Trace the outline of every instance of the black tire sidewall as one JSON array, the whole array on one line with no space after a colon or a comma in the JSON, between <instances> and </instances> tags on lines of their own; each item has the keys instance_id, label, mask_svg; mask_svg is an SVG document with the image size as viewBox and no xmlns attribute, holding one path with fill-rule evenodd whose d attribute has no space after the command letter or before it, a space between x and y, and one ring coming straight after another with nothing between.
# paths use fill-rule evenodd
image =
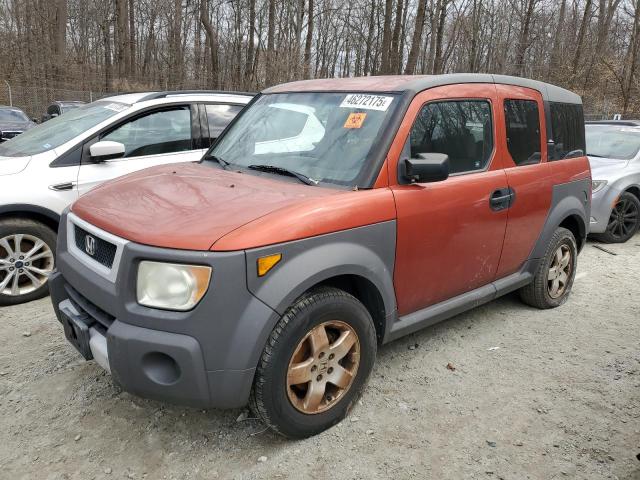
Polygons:
<instances>
[{"instance_id":1,"label":"black tire sidewall","mask_svg":"<svg viewBox=\"0 0 640 480\"><path fill-rule=\"evenodd\" d=\"M339 297L321 297L317 302L312 295L312 307L301 310L289 321L280 336L278 344L280 348L275 349L269 365L263 371L266 388L262 395L262 402L277 430L284 435L291 438L302 438L314 435L331 427L344 418L357 400L361 390L366 383L374 364L377 349L375 331L370 315L363 305L351 296ZM338 402L329 410L316 414L304 414L293 407L286 393L286 375L291 357L300 340L315 326L330 320L340 320L350 325L356 332L360 345L360 363L353 384Z\"/></svg>"},{"instance_id":2,"label":"black tire sidewall","mask_svg":"<svg viewBox=\"0 0 640 480\"><path fill-rule=\"evenodd\" d=\"M597 239L606 243L625 243L630 239L637 233L640 228L640 200L634 195L628 192L624 192L617 200L616 204L622 200L627 199L635 204L638 212L638 218L635 229L632 230L627 236L623 237L618 237L613 235L609 230L609 223L607 226L607 230L603 233L593 237Z\"/></svg>"},{"instance_id":3,"label":"black tire sidewall","mask_svg":"<svg viewBox=\"0 0 640 480\"><path fill-rule=\"evenodd\" d=\"M0 238L10 235L17 234L25 234L34 236L45 242L53 253L55 266L55 260L57 241L56 233L52 229L45 225L34 220L14 218L0 220ZM24 295L15 296L11 296L0 294L0 306L6 306L24 303L44 297L49 293L48 283L46 282L40 287L34 291Z\"/></svg>"},{"instance_id":4,"label":"black tire sidewall","mask_svg":"<svg viewBox=\"0 0 640 480\"><path fill-rule=\"evenodd\" d=\"M548 281L543 281L544 288L542 294L547 304L551 307L557 307L565 303L570 295L576 274L577 262L577 248L576 241L572 233L568 230L561 228L557 232L544 260L540 274L546 279L556 251L562 244L569 246L571 253L572 268L568 283L564 292L559 298L553 298L549 295L548 286Z\"/></svg>"}]
</instances>

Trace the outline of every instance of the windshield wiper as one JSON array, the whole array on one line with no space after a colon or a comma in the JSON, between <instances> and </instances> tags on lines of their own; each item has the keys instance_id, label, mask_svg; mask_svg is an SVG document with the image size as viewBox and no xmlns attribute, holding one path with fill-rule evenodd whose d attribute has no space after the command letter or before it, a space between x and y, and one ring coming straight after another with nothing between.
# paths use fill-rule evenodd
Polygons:
<instances>
[{"instance_id":1,"label":"windshield wiper","mask_svg":"<svg viewBox=\"0 0 640 480\"><path fill-rule=\"evenodd\" d=\"M248 169L278 174L291 176L295 177L305 184L310 185L316 185L320 182L313 179L301 173L282 167L271 165L259 164L255 164L247 167Z\"/></svg>"},{"instance_id":2,"label":"windshield wiper","mask_svg":"<svg viewBox=\"0 0 640 480\"><path fill-rule=\"evenodd\" d=\"M205 154L205 155L202 160L212 160L218 162L225 170L230 164L231 163L225 160L220 157L210 154Z\"/></svg>"}]
</instances>

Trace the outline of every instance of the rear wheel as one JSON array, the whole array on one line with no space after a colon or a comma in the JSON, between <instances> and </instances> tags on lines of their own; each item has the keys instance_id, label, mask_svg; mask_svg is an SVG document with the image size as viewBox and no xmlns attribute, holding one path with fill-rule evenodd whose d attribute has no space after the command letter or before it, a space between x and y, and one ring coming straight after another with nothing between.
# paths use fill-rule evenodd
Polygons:
<instances>
[{"instance_id":1,"label":"rear wheel","mask_svg":"<svg viewBox=\"0 0 640 480\"><path fill-rule=\"evenodd\" d=\"M637 232L640 227L640 200L634 195L628 192L624 192L618 199L611 212L608 225L606 231L600 234L594 234L592 238L607 243L623 243L627 241Z\"/></svg>"},{"instance_id":2,"label":"rear wheel","mask_svg":"<svg viewBox=\"0 0 640 480\"><path fill-rule=\"evenodd\" d=\"M334 288L321 288L306 295L287 311L274 329L265 347L256 374L250 402L251 409L263 422L282 435L292 438L304 438L321 432L337 423L346 416L369 377L376 355L376 337L373 322L367 310L357 299L345 292Z\"/></svg>"},{"instance_id":3,"label":"rear wheel","mask_svg":"<svg viewBox=\"0 0 640 480\"><path fill-rule=\"evenodd\" d=\"M558 228L552 237L544 257L541 259L532 282L520 290L520 296L524 303L542 309L554 308L563 304L567 299L572 287L575 276L577 263L577 251L576 242L572 232L564 228Z\"/></svg>"},{"instance_id":4,"label":"rear wheel","mask_svg":"<svg viewBox=\"0 0 640 480\"><path fill-rule=\"evenodd\" d=\"M13 305L41 298L48 294L47 278L54 268L56 241L56 234L48 227L38 222L24 219L6 219L0 221L0 306Z\"/></svg>"}]
</instances>

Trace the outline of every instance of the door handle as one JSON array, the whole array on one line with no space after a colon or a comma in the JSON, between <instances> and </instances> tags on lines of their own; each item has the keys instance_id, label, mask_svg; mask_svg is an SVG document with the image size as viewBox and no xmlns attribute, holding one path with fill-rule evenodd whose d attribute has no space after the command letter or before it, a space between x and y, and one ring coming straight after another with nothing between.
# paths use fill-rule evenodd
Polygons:
<instances>
[{"instance_id":1,"label":"door handle","mask_svg":"<svg viewBox=\"0 0 640 480\"><path fill-rule=\"evenodd\" d=\"M510 208L513 204L515 200L515 191L508 187L498 189L493 192L490 197L490 205L491 209L495 211L499 211Z\"/></svg>"},{"instance_id":2,"label":"door handle","mask_svg":"<svg viewBox=\"0 0 640 480\"><path fill-rule=\"evenodd\" d=\"M76 183L77 182L65 182L61 183L52 185L49 186L49 189L56 191L66 191L71 190L75 187Z\"/></svg>"}]
</instances>

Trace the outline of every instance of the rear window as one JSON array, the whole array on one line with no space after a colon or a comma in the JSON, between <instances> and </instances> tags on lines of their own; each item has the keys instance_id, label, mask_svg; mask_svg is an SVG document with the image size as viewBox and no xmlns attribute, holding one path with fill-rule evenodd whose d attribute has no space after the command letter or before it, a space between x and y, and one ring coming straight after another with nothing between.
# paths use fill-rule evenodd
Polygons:
<instances>
[{"instance_id":1,"label":"rear window","mask_svg":"<svg viewBox=\"0 0 640 480\"><path fill-rule=\"evenodd\" d=\"M541 161L541 147L539 115L538 105L536 101L530 100L505 100L504 104L508 150L515 164L519 166L536 164Z\"/></svg>"},{"instance_id":2,"label":"rear window","mask_svg":"<svg viewBox=\"0 0 640 480\"><path fill-rule=\"evenodd\" d=\"M549 160L559 160L567 158L572 158L584 155L586 149L585 144L585 132L583 110L582 105L551 102L550 107L552 138L554 142L554 148L549 150Z\"/></svg>"}]
</instances>

